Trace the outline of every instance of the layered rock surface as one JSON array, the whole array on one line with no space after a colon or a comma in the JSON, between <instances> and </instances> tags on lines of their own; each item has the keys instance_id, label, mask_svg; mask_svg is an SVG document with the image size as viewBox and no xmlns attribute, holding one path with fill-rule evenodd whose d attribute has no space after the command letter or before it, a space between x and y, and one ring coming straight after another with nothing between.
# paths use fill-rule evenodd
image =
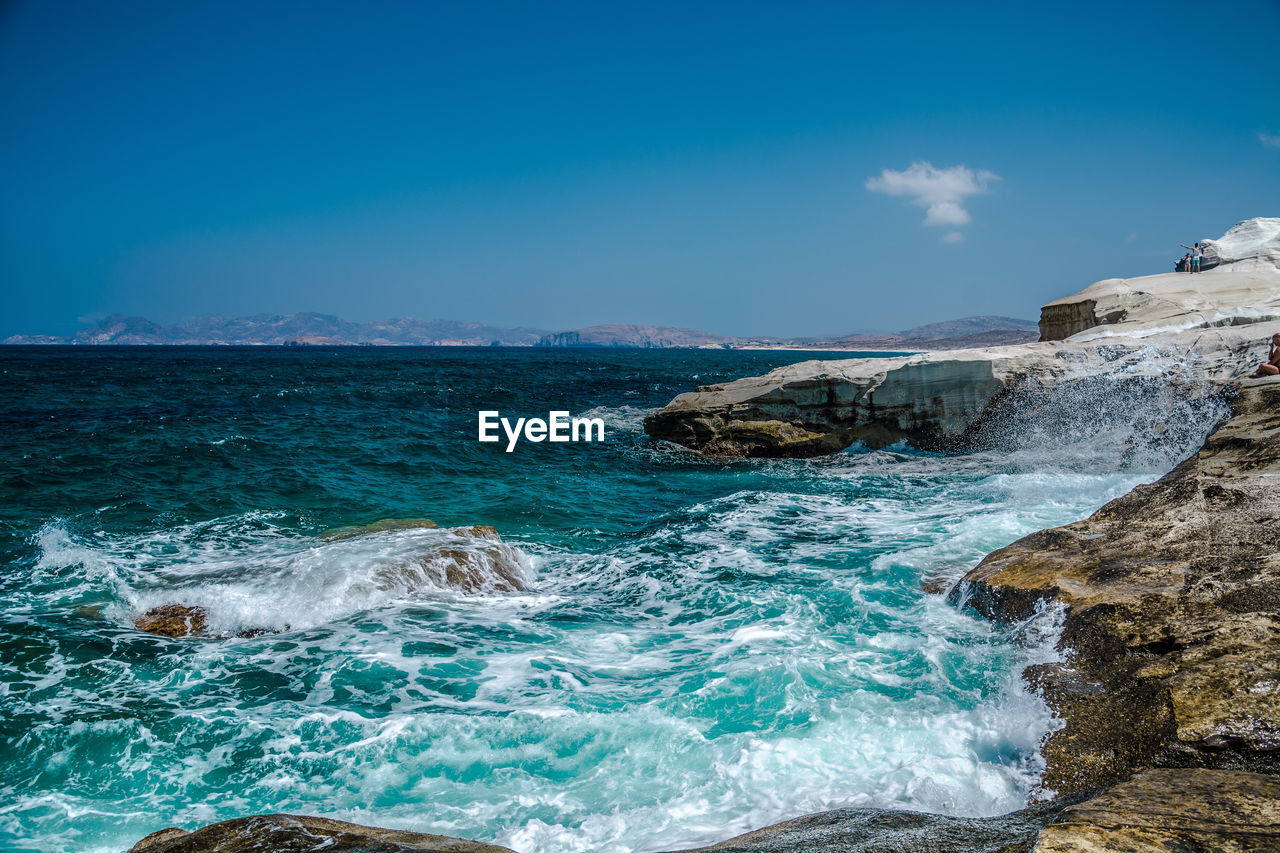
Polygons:
<instances>
[{"instance_id":1,"label":"layered rock surface","mask_svg":"<svg viewBox=\"0 0 1280 853\"><path fill-rule=\"evenodd\" d=\"M1061 793L1112 784L1140 768L1188 766L1280 772L1280 378L1243 381L1231 418L1198 452L1161 479L1110 502L1087 520L1035 533L990 554L951 593L995 620L1023 620L1044 602L1061 602L1067 609L1061 645L1070 653L1066 664L1032 669L1029 674L1066 724L1044 744L1046 788Z\"/></svg>"},{"instance_id":2,"label":"layered rock surface","mask_svg":"<svg viewBox=\"0 0 1280 853\"><path fill-rule=\"evenodd\" d=\"M648 434L715 456L814 456L838 451L858 440L877 448L904 438L924 449L951 449L979 428L993 401L1027 383L1067 383L1128 367L1134 375L1161 376L1175 357L1190 369L1186 377L1222 384L1249 372L1266 356L1266 340L1280 328L1280 235L1280 218L1242 222L1215 244L1232 255L1215 269L1197 274L1169 274L1103 281L1044 307L1040 343L923 353L898 358L802 362L763 375L700 388L681 395L645 420ZM1155 349L1161 357L1142 360Z\"/></svg>"},{"instance_id":3,"label":"layered rock surface","mask_svg":"<svg viewBox=\"0 0 1280 853\"><path fill-rule=\"evenodd\" d=\"M1166 379L1175 360L1181 367L1177 381L1204 380L1221 385L1252 370L1266 355L1266 338L1280 330L1279 320L1244 327L1198 328L1151 338L1117 338L1099 342L1074 340L982 349L924 353L906 357L805 362L782 367L763 375L710 386L680 395L663 409L646 417L645 428L650 435L715 456L815 456L838 451L859 440L874 448L905 439L925 450L949 449L962 444L983 428L983 418L1001 396L1029 385L1065 385L1107 373ZM1274 278L1275 292L1280 298L1280 272Z\"/></svg>"},{"instance_id":4,"label":"layered rock surface","mask_svg":"<svg viewBox=\"0 0 1280 853\"><path fill-rule=\"evenodd\" d=\"M1041 832L1033 853L1168 853L1172 851L1234 853L1280 850L1280 778L1271 775L1204 770L1147 770L1091 799L1068 807L1059 818Z\"/></svg>"}]
</instances>

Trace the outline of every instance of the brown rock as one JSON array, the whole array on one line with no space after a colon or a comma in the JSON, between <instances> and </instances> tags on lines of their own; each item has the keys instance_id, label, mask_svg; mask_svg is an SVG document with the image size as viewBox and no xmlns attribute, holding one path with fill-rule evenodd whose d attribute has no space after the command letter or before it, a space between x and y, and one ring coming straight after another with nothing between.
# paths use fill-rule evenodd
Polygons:
<instances>
[{"instance_id":1,"label":"brown rock","mask_svg":"<svg viewBox=\"0 0 1280 853\"><path fill-rule=\"evenodd\" d=\"M206 611L199 607L170 604L152 608L134 620L134 624L137 629L146 632L174 638L190 636L202 633L207 621Z\"/></svg>"},{"instance_id":2,"label":"brown rock","mask_svg":"<svg viewBox=\"0 0 1280 853\"><path fill-rule=\"evenodd\" d=\"M1070 654L1067 665L1029 671L1066 725L1047 739L1045 786L1057 793L1104 786L1125 778L1140 767L1198 766L1276 772L1280 765L1280 379L1244 383L1231 417L1197 453L1162 479L1111 502L1085 521L1035 533L987 556L953 593L992 618L1010 621L1028 617L1040 601L1060 601L1068 608L1062 643Z\"/></svg>"},{"instance_id":3,"label":"brown rock","mask_svg":"<svg viewBox=\"0 0 1280 853\"><path fill-rule=\"evenodd\" d=\"M1228 853L1280 850L1280 778L1262 774L1199 769L1145 771L1089 800L1067 808L1059 820L1042 831L1034 853L1169 853L1173 851L1218 851Z\"/></svg>"},{"instance_id":4,"label":"brown rock","mask_svg":"<svg viewBox=\"0 0 1280 853\"><path fill-rule=\"evenodd\" d=\"M1061 340L1079 332L1099 325L1101 321L1095 315L1096 301L1092 299L1084 299L1074 302L1059 301L1043 307L1039 324L1041 341Z\"/></svg>"},{"instance_id":5,"label":"brown rock","mask_svg":"<svg viewBox=\"0 0 1280 853\"><path fill-rule=\"evenodd\" d=\"M240 818L212 824L192 832L171 828L149 835L133 847L128 853L269 853L413 853L513 853L508 848L451 837L398 830L376 828L318 817L272 814Z\"/></svg>"},{"instance_id":6,"label":"brown rock","mask_svg":"<svg viewBox=\"0 0 1280 853\"><path fill-rule=\"evenodd\" d=\"M927 594L936 595L946 595L953 585L953 581L949 578L941 576L926 578L921 581L921 590Z\"/></svg>"},{"instance_id":7,"label":"brown rock","mask_svg":"<svg viewBox=\"0 0 1280 853\"><path fill-rule=\"evenodd\" d=\"M153 849L162 842L168 841L190 835L190 831L175 827L169 827L149 834L138 842L130 849L129 853Z\"/></svg>"},{"instance_id":8,"label":"brown rock","mask_svg":"<svg viewBox=\"0 0 1280 853\"><path fill-rule=\"evenodd\" d=\"M431 549L417 558L413 571L418 571L449 587L470 593L485 591L510 592L522 591L528 588L521 565L518 549L502 541L496 529L486 524L466 527L451 528L449 532L462 538L480 541L463 545L445 545Z\"/></svg>"}]
</instances>

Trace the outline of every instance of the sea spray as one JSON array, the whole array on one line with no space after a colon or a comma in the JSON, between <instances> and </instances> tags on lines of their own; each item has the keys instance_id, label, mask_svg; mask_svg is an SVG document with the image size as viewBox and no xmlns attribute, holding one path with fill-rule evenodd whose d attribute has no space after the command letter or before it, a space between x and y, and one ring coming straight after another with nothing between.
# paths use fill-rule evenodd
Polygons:
<instances>
[{"instance_id":1,"label":"sea spray","mask_svg":"<svg viewBox=\"0 0 1280 853\"><path fill-rule=\"evenodd\" d=\"M967 450L997 449L1029 455L1033 464L1099 466L1110 464L1123 468L1166 470L1198 449L1208 429L1227 416L1229 409L1222 389L1201 378L1195 369L1195 353L1146 346L1098 348L1111 362L1100 370L1092 366L1086 374L1068 374L1050 380L1036 375L1014 385L995 400L966 439Z\"/></svg>"},{"instance_id":2,"label":"sea spray","mask_svg":"<svg viewBox=\"0 0 1280 853\"><path fill-rule=\"evenodd\" d=\"M161 825L189 826L262 811L295 811L502 842L520 851L645 851L706 843L806 812L857 804L983 816L1020 808L1042 769L1037 746L1055 721L1019 675L1026 665L1056 659L1054 611L1021 626L998 627L921 590L922 581L953 582L988 552L1037 529L1074 520L1175 464L1214 424L1218 411L1187 383L1111 385L1134 393L1090 392L1086 420L1045 390L1004 438L960 455L921 454L906 446L806 460L710 461L648 441L640 417L692 385L758 373L794 355L726 353L212 352L59 353L9 365L10 375L37 376L5 410L32 413L5 485L5 606L0 615L0 736L11 759L0 768L0 847L118 851ZM329 542L320 532L393 517L433 519L444 528L492 523L516 552L528 588L461 590L403 569L443 542L432 529L392 531ZM531 443L509 457L475 442L476 410L553 411L605 419L607 441L573 448ZM135 631L132 616L178 597L208 607L217 635L266 626L279 632L252 638L161 638ZM1153 404L1181 429L1178 440L1148 449ZM111 387L85 387L80 377L96 357L111 365Z\"/></svg>"}]
</instances>

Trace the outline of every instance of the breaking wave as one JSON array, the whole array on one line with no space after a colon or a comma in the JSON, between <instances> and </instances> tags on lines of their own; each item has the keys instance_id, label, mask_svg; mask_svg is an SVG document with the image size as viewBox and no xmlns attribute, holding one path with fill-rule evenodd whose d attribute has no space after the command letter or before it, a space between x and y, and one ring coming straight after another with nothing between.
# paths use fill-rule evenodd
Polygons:
<instances>
[{"instance_id":1,"label":"breaking wave","mask_svg":"<svg viewBox=\"0 0 1280 853\"><path fill-rule=\"evenodd\" d=\"M11 759L0 768L0 845L46 850L122 850L150 831L269 811L299 812L494 841L524 853L649 851L694 846L809 812L854 805L985 816L1021 808L1043 766L1038 744L1058 723L1019 676L1025 666L1054 659L1060 613L1047 609L1022 626L996 627L926 591L952 584L988 552L1043 527L1070 522L1166 471L1196 447L1226 409L1206 387L1118 356L1115 376L1022 388L1004 397L968 454L923 454L903 445L812 460L711 461L655 448L642 437L642 416L698 372L717 382L775 354L422 354L211 354L235 400L184 422L163 409L166 446L152 452L160 429L133 411L70 485L39 465L65 451L49 438L20 460L25 519L16 522L0 626L0 732ZM531 445L515 455L476 449L473 415L500 394L521 395L529 412L565 408L606 419L608 441L588 446ZM168 602L204 607L213 638L169 639L135 631L133 617ZM376 526L362 535L322 538L321 529L396 513L495 525L501 541L477 529ZM164 369L138 370L136 396L165 401ZM510 370L497 392L491 366L503 359L544 359L543 371ZM299 429L284 388L306 388L308 429ZM425 415L418 388L450 389ZM649 387L648 396L616 406L622 388ZM65 515L69 489L92 511ZM351 395L357 394L375 416L352 418ZM78 388L79 372L47 380ZM216 497L192 499L191 481ZM582 370L586 358L610 369Z\"/></svg>"}]
</instances>

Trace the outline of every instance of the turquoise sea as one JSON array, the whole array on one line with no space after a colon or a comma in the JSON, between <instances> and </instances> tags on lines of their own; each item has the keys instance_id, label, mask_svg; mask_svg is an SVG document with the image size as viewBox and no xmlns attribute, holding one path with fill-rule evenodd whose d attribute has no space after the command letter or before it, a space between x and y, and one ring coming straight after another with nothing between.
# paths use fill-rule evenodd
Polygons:
<instances>
[{"instance_id":1,"label":"turquoise sea","mask_svg":"<svg viewBox=\"0 0 1280 853\"><path fill-rule=\"evenodd\" d=\"M1156 478L1197 446L1222 412L1220 402L1173 387L1106 379L1069 393L1030 395L985 444L958 456L860 447L820 460L711 461L643 435L642 417L680 392L820 355L791 352L322 348L0 348L0 850L122 851L147 832L269 811L304 813L500 842L522 853L655 851L703 844L807 812L858 804L982 816L1021 808L1042 767L1037 745L1055 721L1018 677L1026 664L1053 658L1057 613L1001 629L921 589L927 579L956 579L988 552L1034 530L1080 518L1141 482ZM423 569L422 556L472 547L448 527L494 525L528 589L464 591ZM605 443L498 445L476 441L478 409L529 417L560 409L605 420ZM166 602L204 606L214 637L169 639L134 630L133 617ZM388 518L429 518L441 525L333 539L321 532Z\"/></svg>"}]
</instances>

